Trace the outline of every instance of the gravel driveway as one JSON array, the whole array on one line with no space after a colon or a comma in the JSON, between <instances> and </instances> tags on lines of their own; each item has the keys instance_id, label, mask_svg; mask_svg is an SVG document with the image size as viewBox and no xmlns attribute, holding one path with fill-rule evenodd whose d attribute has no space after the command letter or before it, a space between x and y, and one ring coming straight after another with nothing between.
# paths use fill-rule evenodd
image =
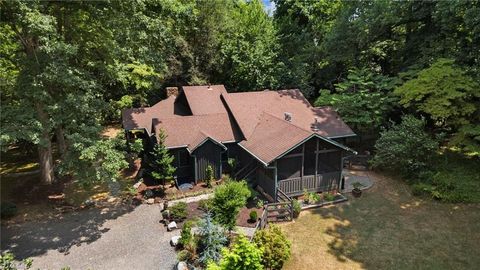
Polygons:
<instances>
[{"instance_id":1,"label":"gravel driveway","mask_svg":"<svg viewBox=\"0 0 480 270\"><path fill-rule=\"evenodd\" d=\"M20 259L29 257L33 259L33 269L59 269L68 265L72 270L84 269L172 269L176 261L176 255L173 248L169 244L170 238L174 235L179 235L180 231L167 232L163 224L159 223L160 213L158 205L141 205L137 207L118 206L114 208L92 209L67 214L44 221L29 222L1 228L1 250L11 250Z\"/></svg>"}]
</instances>

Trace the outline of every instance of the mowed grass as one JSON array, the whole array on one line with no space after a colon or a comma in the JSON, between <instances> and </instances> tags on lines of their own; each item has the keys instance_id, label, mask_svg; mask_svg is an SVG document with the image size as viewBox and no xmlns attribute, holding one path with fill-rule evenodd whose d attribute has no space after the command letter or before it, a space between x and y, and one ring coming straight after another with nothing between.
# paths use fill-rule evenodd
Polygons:
<instances>
[{"instance_id":1,"label":"mowed grass","mask_svg":"<svg viewBox=\"0 0 480 270\"><path fill-rule=\"evenodd\" d=\"M361 198L349 197L348 203L303 212L295 222L282 224L282 228L292 242L292 256L283 269L425 269L478 269L480 265L480 204L448 204L412 196L409 187L404 183L373 173L368 173L375 181L375 186L363 193Z\"/></svg>"}]
</instances>

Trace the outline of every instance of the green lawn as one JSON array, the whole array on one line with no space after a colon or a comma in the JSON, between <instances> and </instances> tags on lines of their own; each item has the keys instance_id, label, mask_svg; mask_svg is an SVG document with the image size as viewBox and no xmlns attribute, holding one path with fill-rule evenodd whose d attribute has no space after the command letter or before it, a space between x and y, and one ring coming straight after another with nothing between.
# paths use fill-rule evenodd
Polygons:
<instances>
[{"instance_id":1,"label":"green lawn","mask_svg":"<svg viewBox=\"0 0 480 270\"><path fill-rule=\"evenodd\" d=\"M409 186L404 183L373 173L368 173L375 181L374 187L363 194L360 199L349 197L349 202L331 207L302 212L300 217L295 222L282 225L292 243L292 257L285 267L287 269L477 269L480 264L480 204L448 204L412 196Z\"/></svg>"}]
</instances>

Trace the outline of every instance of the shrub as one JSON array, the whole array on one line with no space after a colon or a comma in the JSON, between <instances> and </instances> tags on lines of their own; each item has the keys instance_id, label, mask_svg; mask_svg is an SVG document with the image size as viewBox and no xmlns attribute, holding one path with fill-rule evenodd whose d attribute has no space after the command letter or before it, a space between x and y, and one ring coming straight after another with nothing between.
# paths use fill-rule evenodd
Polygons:
<instances>
[{"instance_id":1,"label":"shrub","mask_svg":"<svg viewBox=\"0 0 480 270\"><path fill-rule=\"evenodd\" d=\"M222 225L226 226L230 231L235 227L236 221L237 216L240 210L246 203L247 199L250 195L250 192L245 181L228 181L224 184L215 189L213 200L213 209L214 218Z\"/></svg>"},{"instance_id":2,"label":"shrub","mask_svg":"<svg viewBox=\"0 0 480 270\"><path fill-rule=\"evenodd\" d=\"M280 228L276 225L272 225L267 229L261 230L256 233L253 239L254 242L263 249L262 262L263 266L268 269L281 269L286 261L290 258L291 250L291 244Z\"/></svg>"},{"instance_id":3,"label":"shrub","mask_svg":"<svg viewBox=\"0 0 480 270\"><path fill-rule=\"evenodd\" d=\"M33 260L28 258L21 261L21 263L16 262L15 256L14 254L9 252L5 252L5 253L0 254L0 269L5 270L30 269L32 265L33 261Z\"/></svg>"},{"instance_id":4,"label":"shrub","mask_svg":"<svg viewBox=\"0 0 480 270\"><path fill-rule=\"evenodd\" d=\"M170 217L175 220L177 221L181 221L187 218L187 204L184 202L179 202L169 207Z\"/></svg>"},{"instance_id":5,"label":"shrub","mask_svg":"<svg viewBox=\"0 0 480 270\"><path fill-rule=\"evenodd\" d=\"M18 210L16 204L9 202L3 202L1 203L0 212L1 218L9 218L15 216Z\"/></svg>"},{"instance_id":6,"label":"shrub","mask_svg":"<svg viewBox=\"0 0 480 270\"><path fill-rule=\"evenodd\" d=\"M256 206L258 208L263 208L264 206L264 201L259 199L258 201L257 199Z\"/></svg>"},{"instance_id":7,"label":"shrub","mask_svg":"<svg viewBox=\"0 0 480 270\"><path fill-rule=\"evenodd\" d=\"M211 199L203 199L205 200L200 200L199 203L198 208L204 211L210 211L208 210L212 209L213 205L213 200Z\"/></svg>"},{"instance_id":8,"label":"shrub","mask_svg":"<svg viewBox=\"0 0 480 270\"><path fill-rule=\"evenodd\" d=\"M203 219L199 223L199 243L200 255L199 260L203 265L210 261L217 262L219 261L221 256L220 252L227 242L227 239L225 235L224 230L221 226L214 224L210 213L207 213Z\"/></svg>"},{"instance_id":9,"label":"shrub","mask_svg":"<svg viewBox=\"0 0 480 270\"><path fill-rule=\"evenodd\" d=\"M301 211L301 204L297 199L293 199L293 211L294 217L298 217Z\"/></svg>"},{"instance_id":10,"label":"shrub","mask_svg":"<svg viewBox=\"0 0 480 270\"><path fill-rule=\"evenodd\" d=\"M329 193L325 193L323 196L324 200L327 201L333 201L335 197L334 195Z\"/></svg>"},{"instance_id":11,"label":"shrub","mask_svg":"<svg viewBox=\"0 0 480 270\"><path fill-rule=\"evenodd\" d=\"M191 260L192 256L192 255L189 251L185 250L180 250L182 251L178 252L177 257L178 261L187 261Z\"/></svg>"},{"instance_id":12,"label":"shrub","mask_svg":"<svg viewBox=\"0 0 480 270\"><path fill-rule=\"evenodd\" d=\"M255 243L251 243L245 236L241 235L237 237L230 250L224 248L222 253L223 257L218 265L214 263L209 263L207 270L229 270L233 269L238 270L259 270L263 269L262 261L262 257L263 249L259 248Z\"/></svg>"},{"instance_id":13,"label":"shrub","mask_svg":"<svg viewBox=\"0 0 480 270\"><path fill-rule=\"evenodd\" d=\"M433 139L424 131L425 123L424 119L418 119L412 116L403 116L401 123L392 126L389 130L385 130L381 132L381 136L377 141L375 145L376 150L376 154L372 160L373 167L386 169L393 172L397 172L406 177L418 177L419 173L427 169L429 161L435 153L438 148L438 143Z\"/></svg>"},{"instance_id":14,"label":"shrub","mask_svg":"<svg viewBox=\"0 0 480 270\"><path fill-rule=\"evenodd\" d=\"M182 229L180 237L179 242L183 247L187 246L192 240L193 242L193 235L191 231L192 226L192 222L190 221L186 221Z\"/></svg>"},{"instance_id":15,"label":"shrub","mask_svg":"<svg viewBox=\"0 0 480 270\"><path fill-rule=\"evenodd\" d=\"M210 165L208 165L206 169L206 176L205 183L207 187L208 188L212 188L212 183L214 180L214 171L212 166Z\"/></svg>"},{"instance_id":16,"label":"shrub","mask_svg":"<svg viewBox=\"0 0 480 270\"><path fill-rule=\"evenodd\" d=\"M257 220L258 215L256 211L254 210L253 210L249 213L250 221L251 221L253 222Z\"/></svg>"}]
</instances>

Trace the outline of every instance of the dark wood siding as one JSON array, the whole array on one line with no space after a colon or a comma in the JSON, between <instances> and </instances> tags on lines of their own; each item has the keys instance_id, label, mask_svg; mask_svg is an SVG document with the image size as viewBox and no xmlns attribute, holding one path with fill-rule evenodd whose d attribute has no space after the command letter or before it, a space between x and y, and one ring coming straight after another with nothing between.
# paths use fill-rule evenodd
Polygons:
<instances>
[{"instance_id":1,"label":"dark wood siding","mask_svg":"<svg viewBox=\"0 0 480 270\"><path fill-rule=\"evenodd\" d=\"M275 193L276 193L274 169L268 169L264 167L259 167L257 170L257 184L262 187L263 190L273 198L275 198Z\"/></svg>"},{"instance_id":2,"label":"dark wood siding","mask_svg":"<svg viewBox=\"0 0 480 270\"><path fill-rule=\"evenodd\" d=\"M209 165L213 167L216 179L219 179L221 176L221 155L223 148L209 140L199 147L192 153L196 158L196 172L197 170L196 179L198 181L203 181L206 177L206 170Z\"/></svg>"}]
</instances>

